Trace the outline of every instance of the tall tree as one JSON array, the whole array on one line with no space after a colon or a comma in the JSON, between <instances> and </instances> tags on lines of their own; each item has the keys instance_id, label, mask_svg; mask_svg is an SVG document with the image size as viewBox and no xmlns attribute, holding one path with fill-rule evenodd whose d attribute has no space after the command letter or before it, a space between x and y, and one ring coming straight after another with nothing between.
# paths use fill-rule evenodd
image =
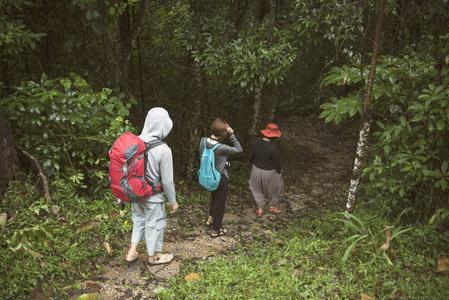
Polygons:
<instances>
[{"instance_id":1,"label":"tall tree","mask_svg":"<svg viewBox=\"0 0 449 300\"><path fill-rule=\"evenodd\" d=\"M13 180L19 169L19 163L17 155L15 151L15 144L11 129L8 123L0 110L0 136L2 137L2 141L0 144L0 167L2 171L0 175L0 194L4 193L7 187L9 181Z\"/></svg>"},{"instance_id":2,"label":"tall tree","mask_svg":"<svg viewBox=\"0 0 449 300\"><path fill-rule=\"evenodd\" d=\"M373 51L371 61L366 90L365 92L362 113L362 125L359 133L359 137L353 167L352 176L349 189L346 207L346 212L349 213L353 212L356 200L357 193L363 169L362 168L362 164L366 151L372 118L371 107L371 101L376 71L377 60L379 56L379 52L381 40L383 20L385 0L380 0L379 4L373 44Z\"/></svg>"},{"instance_id":3,"label":"tall tree","mask_svg":"<svg viewBox=\"0 0 449 300\"><path fill-rule=\"evenodd\" d=\"M22 3L22 1L0 1L0 87L8 87L12 77L10 67L21 63L23 54L30 49L34 49L36 44L44 34L32 32L25 24L21 18L23 7L33 5L29 3ZM18 156L16 152L16 145L10 125L0 109L0 136L2 140L0 144L0 176L0 193L4 192L9 181L15 179L20 169ZM4 90L0 90L1 101L4 101Z\"/></svg>"}]
</instances>

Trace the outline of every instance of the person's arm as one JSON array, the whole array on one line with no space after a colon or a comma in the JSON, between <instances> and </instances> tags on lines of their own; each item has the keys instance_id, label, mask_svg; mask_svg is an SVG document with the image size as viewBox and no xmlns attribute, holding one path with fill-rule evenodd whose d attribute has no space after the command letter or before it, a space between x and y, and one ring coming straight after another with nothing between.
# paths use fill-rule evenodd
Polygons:
<instances>
[{"instance_id":1,"label":"person's arm","mask_svg":"<svg viewBox=\"0 0 449 300\"><path fill-rule=\"evenodd\" d=\"M233 147L229 147L231 152L232 153L225 153L230 156L231 155L238 154L242 152L243 152L243 148L241 146L239 142L235 136L234 131L231 127L229 127L227 128L229 141L233 144Z\"/></svg>"},{"instance_id":2,"label":"person's arm","mask_svg":"<svg viewBox=\"0 0 449 300\"><path fill-rule=\"evenodd\" d=\"M233 136L229 137L229 141L234 145L232 146L228 146L230 145L223 144L217 148L217 150L220 154L221 155L226 156L230 156L238 154L244 151L240 144L235 135L231 135Z\"/></svg>"},{"instance_id":3,"label":"person's arm","mask_svg":"<svg viewBox=\"0 0 449 300\"><path fill-rule=\"evenodd\" d=\"M163 189L168 200L173 209L172 212L176 212L178 206L177 204L175 187L173 177L173 162L171 149L167 145L162 152L162 155L160 165L161 178Z\"/></svg>"}]
</instances>

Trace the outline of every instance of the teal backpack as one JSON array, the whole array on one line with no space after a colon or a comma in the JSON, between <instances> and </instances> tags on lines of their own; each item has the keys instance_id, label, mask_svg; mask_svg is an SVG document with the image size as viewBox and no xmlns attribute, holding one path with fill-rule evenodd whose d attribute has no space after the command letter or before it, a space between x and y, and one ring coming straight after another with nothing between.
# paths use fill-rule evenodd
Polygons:
<instances>
[{"instance_id":1,"label":"teal backpack","mask_svg":"<svg viewBox=\"0 0 449 300\"><path fill-rule=\"evenodd\" d=\"M221 177L221 173L215 169L215 155L214 150L222 144L218 143L212 148L207 148L206 143L206 137L203 139L204 143L204 149L201 157L201 161L200 168L197 173L199 177L199 183L205 188L210 191L214 191L218 188L220 181Z\"/></svg>"}]
</instances>

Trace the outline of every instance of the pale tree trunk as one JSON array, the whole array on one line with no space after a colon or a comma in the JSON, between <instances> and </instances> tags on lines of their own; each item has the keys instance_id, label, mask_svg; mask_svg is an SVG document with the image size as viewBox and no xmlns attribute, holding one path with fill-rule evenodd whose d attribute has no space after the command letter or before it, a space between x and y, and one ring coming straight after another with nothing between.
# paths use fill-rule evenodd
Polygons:
<instances>
[{"instance_id":1,"label":"pale tree trunk","mask_svg":"<svg viewBox=\"0 0 449 300\"><path fill-rule=\"evenodd\" d=\"M378 10L378 14L375 31L373 51L367 85L364 98L362 121L362 127L359 133L359 138L356 151L348 195L346 207L346 213L352 213L355 206L358 188L361 178L362 170L362 165L365 154L372 120L371 107L371 100L375 77L376 71L376 65L379 54L384 10L384 0L380 0Z\"/></svg>"},{"instance_id":2,"label":"pale tree trunk","mask_svg":"<svg viewBox=\"0 0 449 300\"><path fill-rule=\"evenodd\" d=\"M253 108L253 115L252 124L250 128L249 135L251 137L255 137L257 133L257 127L259 124L262 95L263 83L261 82L255 89L255 94Z\"/></svg>"}]
</instances>

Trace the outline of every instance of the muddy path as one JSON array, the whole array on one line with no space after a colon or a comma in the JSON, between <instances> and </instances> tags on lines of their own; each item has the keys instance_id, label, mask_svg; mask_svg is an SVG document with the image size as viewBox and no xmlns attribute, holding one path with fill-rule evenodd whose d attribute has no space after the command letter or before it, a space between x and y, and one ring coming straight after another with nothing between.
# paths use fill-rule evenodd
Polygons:
<instances>
[{"instance_id":1,"label":"muddy path","mask_svg":"<svg viewBox=\"0 0 449 300\"><path fill-rule=\"evenodd\" d=\"M209 237L210 229L204 226L208 210L207 204L199 204L193 207L182 207L178 214L169 216L168 226L164 240L164 252L175 253L176 259L172 263L162 266L148 267L146 263L148 256L145 252L145 245L141 243L138 249L140 253L138 261L129 267L122 263L130 237L125 236L123 241L116 241L124 247L114 257L95 262L99 274L95 280L81 282L82 290L71 289L66 291L71 295L70 299L77 299L80 295L89 293L100 296L104 299L155 299L157 290L165 286L167 280L174 276L184 276L183 267L193 260L206 260L232 252L237 243L243 240L247 242L255 238L268 238L287 224L286 220L302 217L306 214L319 214L324 209L335 211L343 210L348 187L356 141L356 128L344 128L329 124L324 124L322 120L311 120L297 119L277 123L282 132L280 143L285 187L284 198L278 206L283 212L278 215L267 213L260 218L256 218L254 201L247 186L230 188L223 224L229 230L227 236L213 239ZM232 178L232 168L230 172Z\"/></svg>"}]
</instances>

